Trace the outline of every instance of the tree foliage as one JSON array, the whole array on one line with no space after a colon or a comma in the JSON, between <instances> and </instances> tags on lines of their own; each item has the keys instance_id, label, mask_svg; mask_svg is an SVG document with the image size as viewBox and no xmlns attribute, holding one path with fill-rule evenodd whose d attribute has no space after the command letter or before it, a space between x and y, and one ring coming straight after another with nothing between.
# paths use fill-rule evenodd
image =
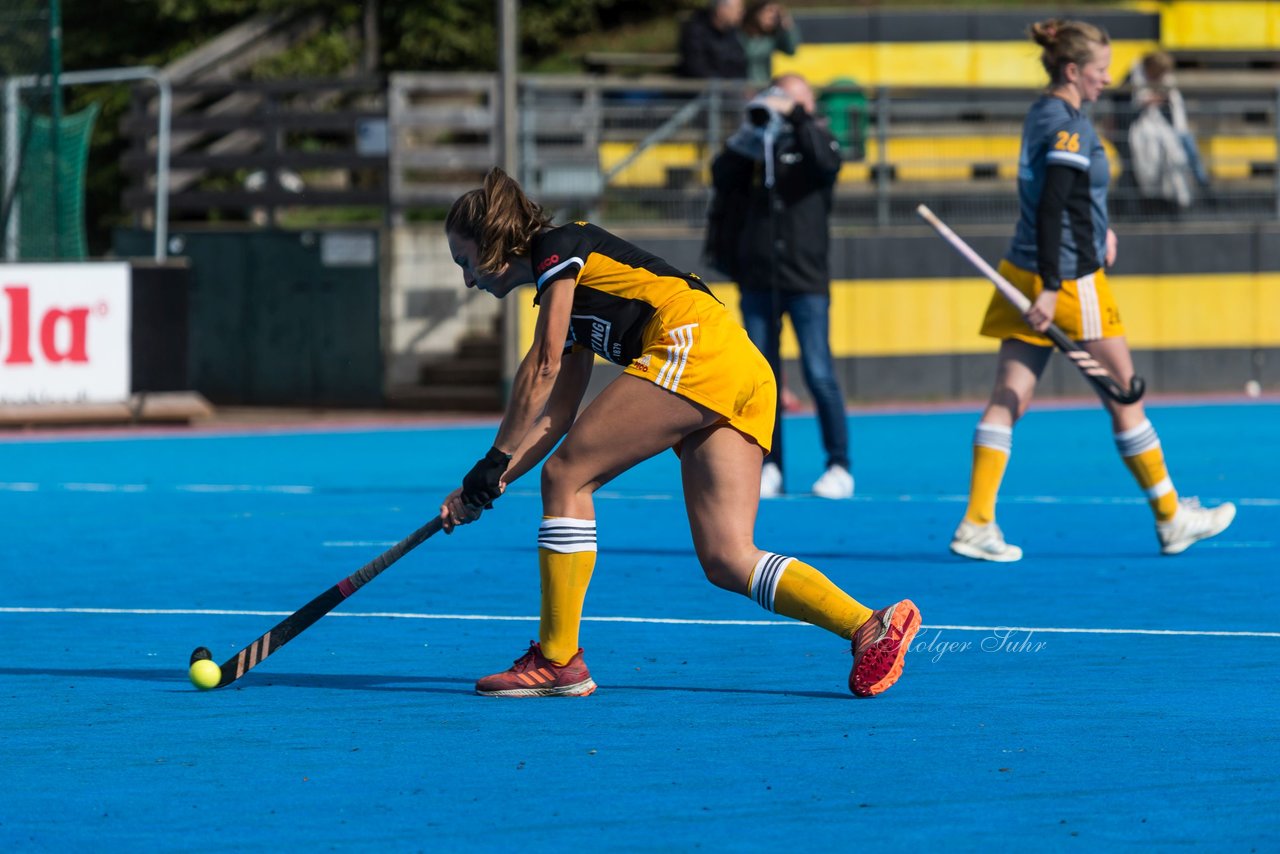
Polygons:
<instances>
[{"instance_id":1,"label":"tree foliage","mask_svg":"<svg viewBox=\"0 0 1280 854\"><path fill-rule=\"evenodd\" d=\"M61 0L63 66L67 71L146 65L163 67L236 25L264 13L292 16L317 13L325 23L313 37L258 62L249 74L260 79L332 77L357 71L364 51L364 3L376 3L380 71L493 71L497 64L497 0L108 0ZM701 0L519 0L521 66L529 69L568 51L591 34L659 19L674 19ZM124 183L119 163L124 148L117 128L130 100L127 87L80 87L70 90L67 108L71 112L95 101L102 110L95 129L86 186L91 252L100 253L109 249L110 228L126 221L119 202ZM48 0L18 0L25 5L44 7Z\"/></svg>"},{"instance_id":2,"label":"tree foliage","mask_svg":"<svg viewBox=\"0 0 1280 854\"><path fill-rule=\"evenodd\" d=\"M314 50L294 50L298 68L276 65L273 73L305 75L306 71L331 65L342 51L334 51L337 40L348 44L347 58L360 56L359 43L364 4L361 0L123 0L104 5L100 0L63 0L64 64L67 68L94 68L143 64L163 65L240 22L262 13L293 15L320 13L326 22L323 34L313 39ZM365 0L377 3L381 69L385 71L494 70L496 63L498 0ZM695 0L668 0L664 2L628 2L624 0L519 0L519 25L522 62L533 65L564 50L577 37L643 21L677 16L700 4Z\"/></svg>"}]
</instances>

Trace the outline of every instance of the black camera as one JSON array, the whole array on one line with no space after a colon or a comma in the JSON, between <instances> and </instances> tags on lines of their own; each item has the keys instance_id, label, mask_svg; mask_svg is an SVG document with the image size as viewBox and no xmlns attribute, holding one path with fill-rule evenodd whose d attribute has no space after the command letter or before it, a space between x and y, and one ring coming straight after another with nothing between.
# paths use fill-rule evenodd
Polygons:
<instances>
[{"instance_id":1,"label":"black camera","mask_svg":"<svg viewBox=\"0 0 1280 854\"><path fill-rule=\"evenodd\" d=\"M761 104L750 104L746 109L746 113L747 121L752 125L758 128L764 128L769 124L771 117L771 110L767 107Z\"/></svg>"}]
</instances>

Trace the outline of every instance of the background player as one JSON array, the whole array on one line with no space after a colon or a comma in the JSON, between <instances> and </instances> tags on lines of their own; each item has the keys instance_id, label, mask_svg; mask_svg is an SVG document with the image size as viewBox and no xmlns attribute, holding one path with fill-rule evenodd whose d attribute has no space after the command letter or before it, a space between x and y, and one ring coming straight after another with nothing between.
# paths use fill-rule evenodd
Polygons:
<instances>
[{"instance_id":1,"label":"background player","mask_svg":"<svg viewBox=\"0 0 1280 854\"><path fill-rule=\"evenodd\" d=\"M1029 34L1043 49L1041 60L1051 79L1048 91L1032 105L1024 124L1018 179L1020 216L1012 244L998 271L1033 301L1024 319L999 293L993 295L982 326L982 334L1001 339L994 390L975 432L969 505L951 543L951 551L969 558L1012 562L1022 558L1022 549L1007 543L995 521L996 496L1011 452L1013 426L1026 410L1052 350L1052 342L1041 334L1052 321L1082 346L1124 384L1135 374L1120 315L1100 262L1112 265L1118 248L1115 234L1108 227L1106 196L1111 170L1102 144L1082 106L1095 101L1110 82L1111 50L1107 33L1089 23L1052 19L1033 24ZM1116 447L1148 498L1156 518L1156 531L1162 554L1178 554L1199 540L1221 533L1233 520L1236 508L1230 502L1207 510L1192 499L1179 501L1165 464L1158 436L1140 403L1122 405L1102 397L1111 417Z\"/></svg>"}]
</instances>

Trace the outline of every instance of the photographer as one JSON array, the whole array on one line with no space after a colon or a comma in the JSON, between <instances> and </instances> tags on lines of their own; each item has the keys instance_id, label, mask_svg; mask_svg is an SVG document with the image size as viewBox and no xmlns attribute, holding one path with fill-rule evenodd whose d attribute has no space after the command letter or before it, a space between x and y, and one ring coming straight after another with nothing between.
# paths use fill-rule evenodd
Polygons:
<instances>
[{"instance_id":1,"label":"photographer","mask_svg":"<svg viewBox=\"0 0 1280 854\"><path fill-rule=\"evenodd\" d=\"M841 165L840 147L826 126L815 118L815 95L803 76L783 75L748 104L744 122L711 165L718 209L745 211L742 227L729 229L735 243L719 265L740 284L743 321L749 336L770 362L781 386L780 332L783 314L789 315L800 346L803 376L815 403L826 455L826 470L813 486L813 493L826 498L851 498L854 486L849 463L845 400L835 373L829 341L830 284L828 262L830 216L834 187ZM783 493L783 456L780 408L774 430L773 448L761 471L761 495L768 498Z\"/></svg>"}]
</instances>

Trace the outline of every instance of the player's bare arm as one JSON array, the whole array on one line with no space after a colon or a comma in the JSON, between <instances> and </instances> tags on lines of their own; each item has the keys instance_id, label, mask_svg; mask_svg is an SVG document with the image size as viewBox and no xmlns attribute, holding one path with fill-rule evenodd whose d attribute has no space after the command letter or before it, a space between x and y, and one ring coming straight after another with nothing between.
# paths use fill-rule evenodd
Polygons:
<instances>
[{"instance_id":1,"label":"player's bare arm","mask_svg":"<svg viewBox=\"0 0 1280 854\"><path fill-rule=\"evenodd\" d=\"M546 406L559 375L564 347L568 334L575 282L571 277L550 283L544 290L536 323L532 346L518 367L513 382L512 395L493 446L506 454L512 454L524 444L525 438Z\"/></svg>"}]
</instances>

